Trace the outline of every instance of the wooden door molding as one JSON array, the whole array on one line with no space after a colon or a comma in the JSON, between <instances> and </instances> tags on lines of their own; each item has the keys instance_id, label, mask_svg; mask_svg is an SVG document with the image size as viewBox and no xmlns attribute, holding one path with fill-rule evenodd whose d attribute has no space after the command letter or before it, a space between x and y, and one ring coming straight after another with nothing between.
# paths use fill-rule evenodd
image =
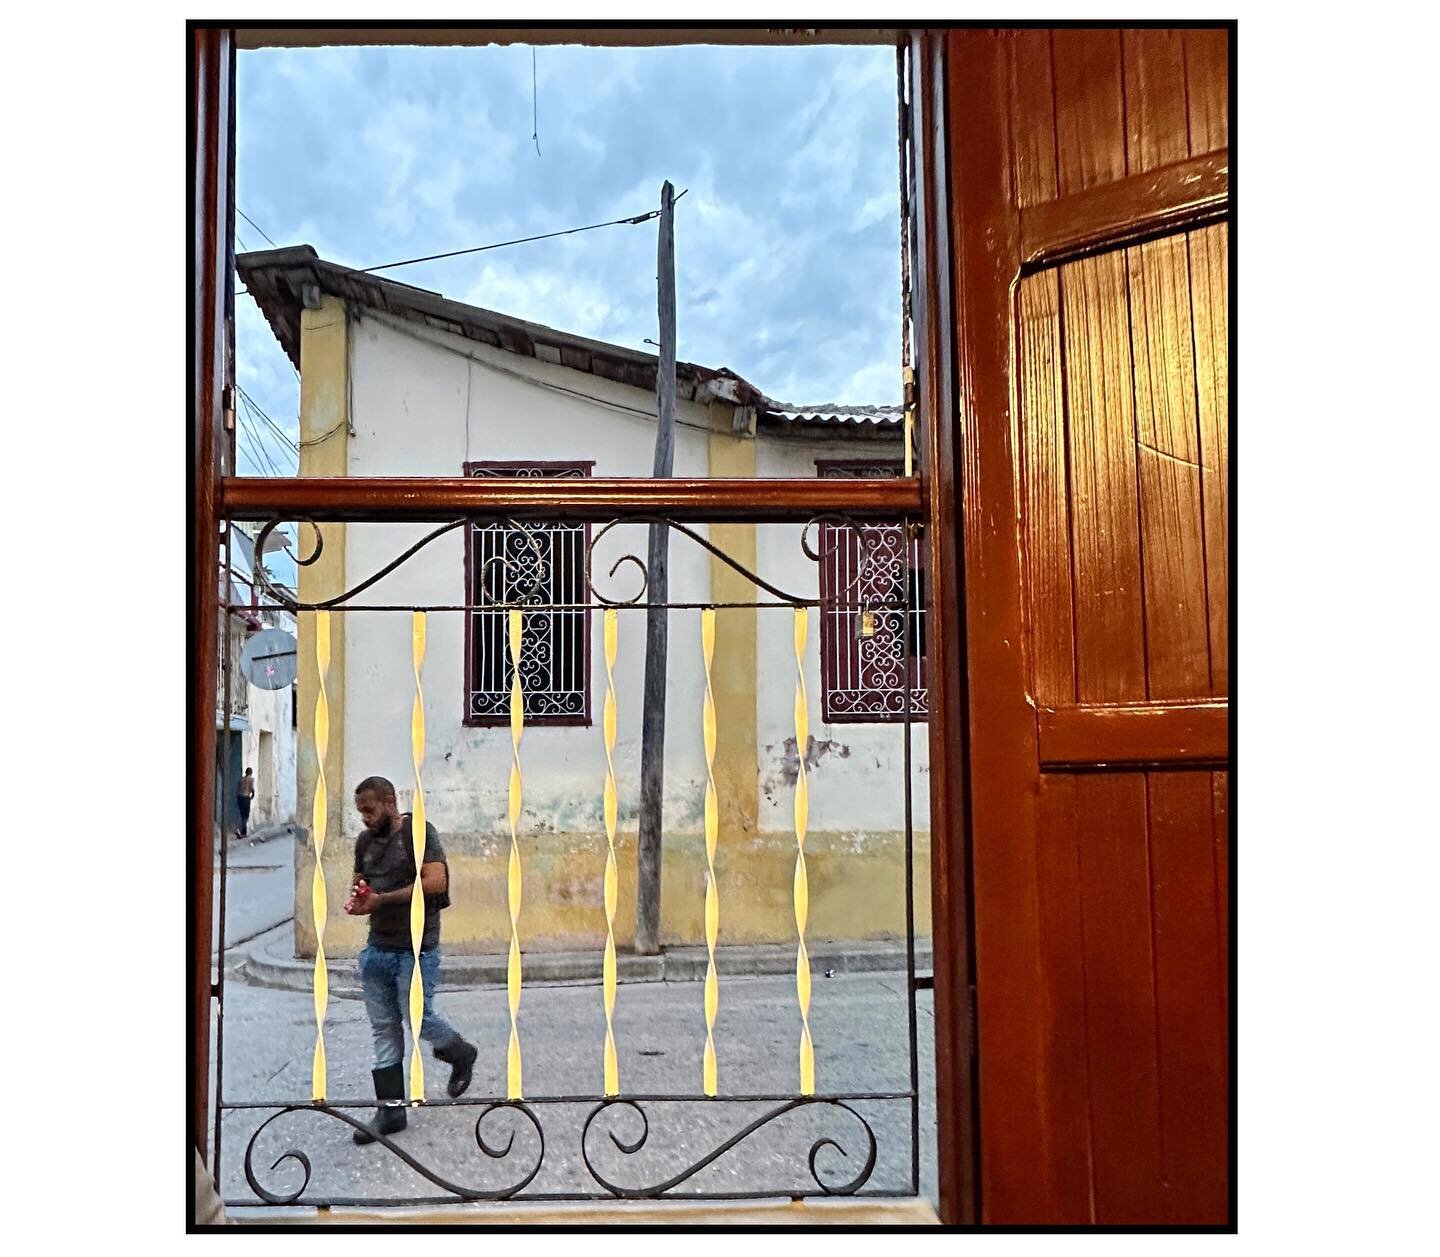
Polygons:
<instances>
[{"instance_id":1,"label":"wooden door molding","mask_svg":"<svg viewBox=\"0 0 1440 1257\"><path fill-rule=\"evenodd\" d=\"M1010 138L1005 34L971 28L950 33L948 67L951 214L954 227L956 350L959 402L956 460L963 487L964 604L968 651L969 731L975 954L980 1075L981 1221L1033 1223L1055 1215L1042 1181L1034 1181L1046 1125L1039 1085L1042 1073L1039 923L1034 897L1037 821L1033 780L1038 757L1036 721L1026 693L1016 495L1011 370L1012 292L1019 275L1019 220L1008 198ZM1004 988L990 974L1012 978Z\"/></svg>"},{"instance_id":2,"label":"wooden door molding","mask_svg":"<svg viewBox=\"0 0 1440 1257\"><path fill-rule=\"evenodd\" d=\"M944 32L914 32L910 38L911 128L917 186L914 195L916 336L922 442L920 472L926 509L926 557L931 618L929 716L932 907L939 1217L947 1224L970 1225L979 1220L979 1165L970 852L969 739L964 597L966 560L961 540L961 448L953 352L954 336L947 60L949 53Z\"/></svg>"},{"instance_id":3,"label":"wooden door molding","mask_svg":"<svg viewBox=\"0 0 1440 1257\"><path fill-rule=\"evenodd\" d=\"M226 313L231 297L230 268L224 264L230 252L231 217L234 43L230 30L193 27L189 69L191 86L190 159L192 218L189 291L192 346L189 448L190 452L192 507L189 582L191 662L189 708L188 876L191 888L189 921L190 1130L195 1147L205 1154L209 1127L212 895L214 853L216 721L219 626L218 572L220 479L224 449L223 398L229 354Z\"/></svg>"},{"instance_id":4,"label":"wooden door molding","mask_svg":"<svg viewBox=\"0 0 1440 1257\"><path fill-rule=\"evenodd\" d=\"M1229 213L1229 150L1224 149L1031 206L1020 211L1020 258L1027 270L1155 236L1183 231L1225 219Z\"/></svg>"},{"instance_id":5,"label":"wooden door molding","mask_svg":"<svg viewBox=\"0 0 1440 1257\"><path fill-rule=\"evenodd\" d=\"M1082 705L1037 708L1037 726L1041 769L1117 767L1122 766L1225 766L1229 756L1229 707L1227 702L1202 702L1190 704Z\"/></svg>"}]
</instances>

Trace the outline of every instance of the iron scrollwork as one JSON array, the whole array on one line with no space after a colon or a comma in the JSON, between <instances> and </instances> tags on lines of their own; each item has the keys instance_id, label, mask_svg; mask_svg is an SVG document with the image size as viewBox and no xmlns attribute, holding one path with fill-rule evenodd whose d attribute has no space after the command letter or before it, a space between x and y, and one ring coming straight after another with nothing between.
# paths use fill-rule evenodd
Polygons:
<instances>
[{"instance_id":1,"label":"iron scrollwork","mask_svg":"<svg viewBox=\"0 0 1440 1257\"><path fill-rule=\"evenodd\" d=\"M643 1148L650 1136L650 1122L640 1101L622 1097L606 1099L592 1109L585 1122L581 1135L581 1154L586 1168L595 1181L614 1196L627 1199L656 1198L664 1195L722 1157L753 1134L785 1115L807 1108L842 1110L855 1118L863 1129L866 1147L863 1163L853 1176L841 1182L830 1182L821 1171L817 1158L829 1147L848 1159L849 1154L835 1138L827 1136L816 1140L808 1150L809 1173L822 1195L853 1195L862 1188L874 1170L877 1157L877 1141L870 1123L856 1110L841 1100L821 1097L797 1097L755 1119L703 1157L669 1178L657 1183L628 1187L613 1181L599 1170L591 1156L589 1137L592 1125L605 1114L613 1117L622 1111L635 1114L640 1120L639 1136L627 1141L612 1129L606 1131L613 1146L623 1155L632 1156ZM776 1189L776 1194L793 1194Z\"/></svg>"},{"instance_id":2,"label":"iron scrollwork","mask_svg":"<svg viewBox=\"0 0 1440 1257\"><path fill-rule=\"evenodd\" d=\"M273 580L263 562L264 547L270 535L281 522L278 518L267 521L256 538L254 570L256 582L266 595L290 612L337 609L376 583L439 538L463 526L467 519L454 520L440 526L418 540L390 562L348 590L318 602L300 602L284 587ZM511 597L505 600L493 599L487 593L490 581L480 580L481 605L493 605L499 609L532 601L545 576L545 560L543 548L533 532L514 520L506 518L498 522L521 539L523 547L531 552L526 558L525 581L512 590ZM315 521L303 516L298 522L311 525L315 541L313 550L307 555L295 555L297 566L312 566L323 553L323 535ZM495 556L490 563L499 563L502 576L507 570L508 556ZM503 580L495 584L497 588L507 588ZM486 565L485 577L490 574L490 564Z\"/></svg>"},{"instance_id":3,"label":"iron scrollwork","mask_svg":"<svg viewBox=\"0 0 1440 1257\"><path fill-rule=\"evenodd\" d=\"M538 596L547 579L548 561L536 531L507 516L492 522L517 539L519 544L485 560L473 597L473 608L503 610L519 606L546 610L547 604ZM607 575L613 579L622 566L633 565L640 577L640 589L628 596L611 597L596 587L591 562L595 547L607 533L620 524L646 524L664 527L685 536L784 605L795 606L816 605L814 600L785 591L734 559L727 552L684 524L658 516L635 516L610 521L597 530L585 550L584 580L585 596L603 607L642 606L650 585L647 563L636 554L624 553L611 566ZM339 594L317 602L301 602L271 577L262 560L266 541L282 520L275 518L266 522L255 539L255 577L260 589L278 605L292 612L337 609L382 579L439 538L472 521L464 518L447 522L428 533L367 578ZM825 547L812 545L812 531L826 526L851 532L858 540L858 562L855 572L840 593L842 601L859 589L862 605L886 605L865 593L874 572L886 562L887 537L896 525L868 524L837 513L814 516L802 527L800 542L803 553L813 562L821 563ZM314 520L302 516L297 522L310 525L315 542L311 552L294 556L298 566L312 566L324 551L323 535Z\"/></svg>"},{"instance_id":4,"label":"iron scrollwork","mask_svg":"<svg viewBox=\"0 0 1440 1257\"><path fill-rule=\"evenodd\" d=\"M503 1146L495 1145L485 1138L484 1129L487 1119L502 1109L518 1113L530 1124L538 1141L534 1163L519 1181L505 1187L493 1189L475 1188L452 1182L427 1167L387 1136L374 1133L376 1141L426 1179L461 1200L478 1201L495 1201L508 1199L523 1191L536 1177L544 1161L545 1143L543 1128L533 1111L521 1101L495 1101L485 1106L475 1121L475 1141L484 1156L496 1161L506 1161L514 1147L516 1132L513 1128ZM290 1105L282 1108L259 1126L247 1142L243 1166L246 1180L258 1198L271 1205L289 1205L299 1203L312 1177L312 1162L303 1150L293 1148L285 1151L269 1166L272 1172L288 1161L294 1161L301 1167L304 1177L299 1187L290 1192L274 1192L258 1180L253 1164L255 1148L262 1133L274 1122L290 1113L322 1113L358 1130L369 1130L369 1125L340 1109L317 1103Z\"/></svg>"}]
</instances>

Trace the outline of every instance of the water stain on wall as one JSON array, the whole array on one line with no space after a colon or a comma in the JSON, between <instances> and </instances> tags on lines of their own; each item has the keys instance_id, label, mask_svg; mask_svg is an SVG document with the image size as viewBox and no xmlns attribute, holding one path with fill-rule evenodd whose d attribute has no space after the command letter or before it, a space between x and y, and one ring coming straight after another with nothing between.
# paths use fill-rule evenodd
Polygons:
<instances>
[{"instance_id":1,"label":"water stain on wall","mask_svg":"<svg viewBox=\"0 0 1440 1257\"><path fill-rule=\"evenodd\" d=\"M762 793L768 798L773 797L777 790L793 790L799 775L800 758L796 738L790 737L783 742L781 754L776 758L774 744L768 744L764 750L772 762L772 767L761 784ZM848 759L851 754L850 746L831 739L817 739L812 735L808 738L804 762L807 772L813 772L826 757L832 755L839 759Z\"/></svg>"}]
</instances>

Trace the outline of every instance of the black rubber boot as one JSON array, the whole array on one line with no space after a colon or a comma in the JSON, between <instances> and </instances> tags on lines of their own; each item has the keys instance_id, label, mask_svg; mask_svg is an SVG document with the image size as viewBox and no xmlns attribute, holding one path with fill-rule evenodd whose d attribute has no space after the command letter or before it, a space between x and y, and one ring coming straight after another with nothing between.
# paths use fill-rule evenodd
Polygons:
<instances>
[{"instance_id":1,"label":"black rubber boot","mask_svg":"<svg viewBox=\"0 0 1440 1257\"><path fill-rule=\"evenodd\" d=\"M453 1043L435 1047L432 1051L438 1060L451 1065L451 1073L447 1086L447 1094L452 1098L460 1097L471 1084L473 1067L478 1055L478 1049L467 1041L457 1038Z\"/></svg>"},{"instance_id":2,"label":"black rubber boot","mask_svg":"<svg viewBox=\"0 0 1440 1257\"><path fill-rule=\"evenodd\" d=\"M404 1099L404 1074L402 1065L398 1064L372 1071L376 1097L381 1103L377 1109L375 1121L370 1129L354 1131L353 1139L356 1144L363 1145L375 1142L378 1135L390 1135L406 1128L408 1121Z\"/></svg>"}]
</instances>

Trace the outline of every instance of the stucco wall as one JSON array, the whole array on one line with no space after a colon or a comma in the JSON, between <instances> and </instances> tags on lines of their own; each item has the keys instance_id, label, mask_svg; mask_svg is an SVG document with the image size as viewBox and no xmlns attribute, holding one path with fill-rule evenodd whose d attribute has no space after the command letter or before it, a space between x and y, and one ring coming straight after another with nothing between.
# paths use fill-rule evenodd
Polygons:
<instances>
[{"instance_id":1,"label":"stucco wall","mask_svg":"<svg viewBox=\"0 0 1440 1257\"><path fill-rule=\"evenodd\" d=\"M296 814L295 731L292 727L293 692L289 687L272 692L248 685L248 727L243 735L243 763L255 770L257 788L250 818L250 830L291 822ZM262 740L261 734L270 734L268 740Z\"/></svg>"},{"instance_id":2,"label":"stucco wall","mask_svg":"<svg viewBox=\"0 0 1440 1257\"><path fill-rule=\"evenodd\" d=\"M558 366L525 359L458 337L368 314L351 319L349 475L459 475L465 461L488 459L593 459L595 476L649 476L655 431L653 395ZM811 707L811 934L816 937L875 937L903 930L900 729L892 727L821 723L817 612L812 611L806 665ZM447 948L492 951L508 936L504 883L506 792L511 750L508 728L465 727L463 612L431 613L423 678L427 737L424 777L428 812L450 852L455 906L445 915ZM589 947L603 941L601 792L605 761L599 721L605 686L601 614L594 612L590 628L592 727L526 727L523 743L526 947ZM793 938L794 667L792 613L788 609L758 611L753 753L758 799L752 832L721 832L722 941ZM357 781L372 773L392 778L408 807L411 788L410 710L414 690L409 612L355 612L336 614L345 636L344 806L325 861L332 878L348 881L349 855L361 824L347 800ZM666 730L663 940L690 943L702 938L704 862L700 835L705 774L700 720L704 685L697 610L671 612ZM617 668L621 891L617 925L623 947L633 931L633 847L638 799L645 612L621 611ZM364 592L369 603L461 603L464 599L464 542L458 529ZM346 584L365 578L431 529L432 525L353 524L346 529ZM817 571L799 547L799 527L762 526L756 531L759 572L785 589L814 595ZM855 447L827 442L782 442L762 437L756 443L756 474L814 476L814 458L844 456ZM684 400L678 406L674 475L706 476L714 415L707 407ZM711 596L710 556L683 536L671 535L670 600L702 602ZM596 547L592 566L601 589L628 594L637 587L633 568L603 577L621 553L645 554L646 529L638 525L614 528ZM327 926L327 951L347 952L361 941L363 923L341 916ZM924 727L915 727L916 828L924 830ZM734 754L735 735L721 724L717 760ZM723 623L717 635L716 658L727 649ZM924 861L929 836L921 832L916 857ZM296 922L302 951L309 931Z\"/></svg>"}]
</instances>

